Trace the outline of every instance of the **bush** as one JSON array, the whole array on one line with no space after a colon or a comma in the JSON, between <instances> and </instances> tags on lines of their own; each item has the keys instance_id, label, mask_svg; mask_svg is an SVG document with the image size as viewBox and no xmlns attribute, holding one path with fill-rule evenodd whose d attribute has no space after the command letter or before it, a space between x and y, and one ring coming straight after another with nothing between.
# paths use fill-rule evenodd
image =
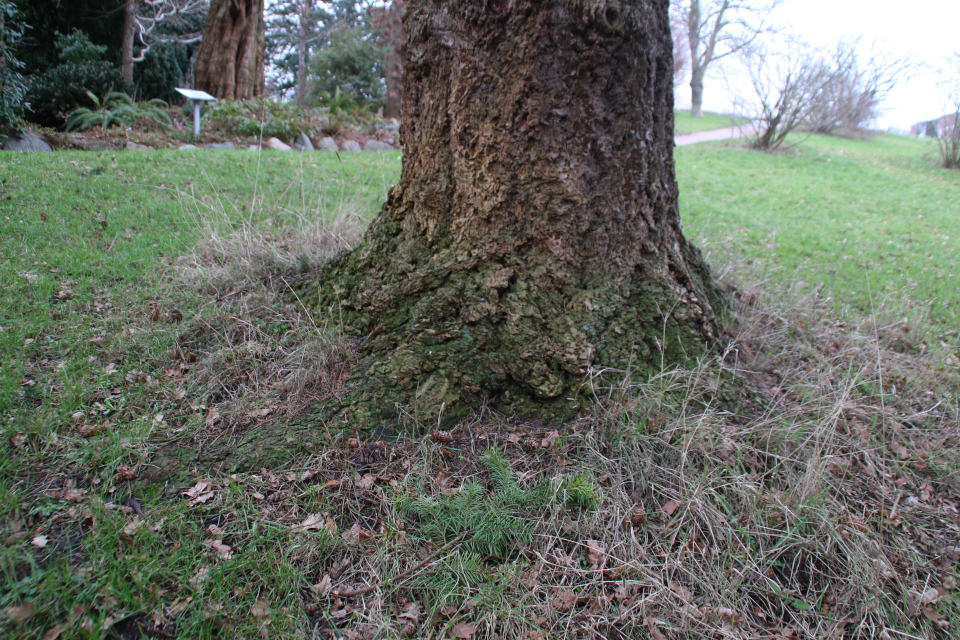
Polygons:
<instances>
[{"instance_id":1,"label":"bush","mask_svg":"<svg viewBox=\"0 0 960 640\"><path fill-rule=\"evenodd\" d=\"M323 105L338 93L362 105L369 104L380 106L385 102L386 92L384 69L385 47L377 43L367 28L357 27L337 34L315 54L311 66L311 82L314 88L313 99Z\"/></svg>"},{"instance_id":2,"label":"bush","mask_svg":"<svg viewBox=\"0 0 960 640\"><path fill-rule=\"evenodd\" d=\"M40 125L61 128L66 124L66 114L84 106L100 108L89 99L89 95L106 95L114 91L128 91L132 88L122 79L119 69L105 60L106 47L93 45L85 33L78 30L69 35L58 34L57 45L61 64L40 75L30 78L27 99L30 105L27 115L29 120Z\"/></svg>"},{"instance_id":3,"label":"bush","mask_svg":"<svg viewBox=\"0 0 960 640\"><path fill-rule=\"evenodd\" d=\"M15 56L14 46L23 33L23 27L15 22L17 15L17 8L6 0L0 0L0 133L18 130L21 126L26 93L26 81L19 71L24 66Z\"/></svg>"},{"instance_id":4,"label":"bush","mask_svg":"<svg viewBox=\"0 0 960 640\"><path fill-rule=\"evenodd\" d=\"M321 130L326 124L326 119L311 110L301 109L292 104L266 100L262 101L224 101L216 103L206 114L207 119L222 131L234 135L260 137L262 132L263 138L276 137L282 139L291 140L301 133L311 133Z\"/></svg>"},{"instance_id":5,"label":"bush","mask_svg":"<svg viewBox=\"0 0 960 640\"><path fill-rule=\"evenodd\" d=\"M115 125L122 126L128 125L138 120L156 122L162 125L172 126L172 120L169 115L164 109L168 107L167 103L158 99L138 104L124 93L112 92L105 97L102 104L94 94L90 93L87 97L94 103L96 110L82 107L72 112L67 120L66 129L70 131L75 130L85 130L95 126L99 126L105 129Z\"/></svg>"}]
</instances>

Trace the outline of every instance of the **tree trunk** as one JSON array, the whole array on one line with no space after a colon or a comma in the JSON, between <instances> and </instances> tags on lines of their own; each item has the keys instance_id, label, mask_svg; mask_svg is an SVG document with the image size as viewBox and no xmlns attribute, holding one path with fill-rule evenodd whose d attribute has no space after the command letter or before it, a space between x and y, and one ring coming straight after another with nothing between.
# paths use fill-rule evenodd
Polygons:
<instances>
[{"instance_id":1,"label":"tree trunk","mask_svg":"<svg viewBox=\"0 0 960 640\"><path fill-rule=\"evenodd\" d=\"M488 402L508 414L554 420L570 417L589 404L599 375L644 377L704 354L718 334L717 309L723 300L698 250L685 239L681 229L673 154L673 69L668 0L490 0L484 3L407 0L404 17L403 174L360 246L324 267L318 280L303 289L319 314L363 338L361 367L345 400L353 424L378 426L397 416L397 404L419 419L447 423Z\"/></svg>"},{"instance_id":2,"label":"tree trunk","mask_svg":"<svg viewBox=\"0 0 960 640\"><path fill-rule=\"evenodd\" d=\"M134 79L133 77L134 65L134 42L136 30L136 25L138 9L138 0L125 0L124 11L124 19L121 46L121 74L123 79L128 83L132 84Z\"/></svg>"},{"instance_id":3,"label":"tree trunk","mask_svg":"<svg viewBox=\"0 0 960 640\"><path fill-rule=\"evenodd\" d=\"M209 93L219 99L249 99L263 94L264 84L265 31L264 0L212 0L204 25L203 38L198 51L195 69L195 88Z\"/></svg>"},{"instance_id":4,"label":"tree trunk","mask_svg":"<svg viewBox=\"0 0 960 640\"><path fill-rule=\"evenodd\" d=\"M387 39L387 51L385 63L385 72L387 88L387 102L385 112L386 117L399 119L401 115L401 89L403 68L401 54L401 47L403 38L402 31L402 19L404 0L394 0L388 10L386 27Z\"/></svg>"},{"instance_id":5,"label":"tree trunk","mask_svg":"<svg viewBox=\"0 0 960 640\"><path fill-rule=\"evenodd\" d=\"M703 117L702 107L703 81L704 74L702 69L697 68L691 71L691 115L694 119Z\"/></svg>"},{"instance_id":6,"label":"tree trunk","mask_svg":"<svg viewBox=\"0 0 960 640\"><path fill-rule=\"evenodd\" d=\"M312 0L298 0L298 63L297 76L296 103L298 107L302 107L305 100L307 77L307 53L309 33L308 24Z\"/></svg>"}]
</instances>

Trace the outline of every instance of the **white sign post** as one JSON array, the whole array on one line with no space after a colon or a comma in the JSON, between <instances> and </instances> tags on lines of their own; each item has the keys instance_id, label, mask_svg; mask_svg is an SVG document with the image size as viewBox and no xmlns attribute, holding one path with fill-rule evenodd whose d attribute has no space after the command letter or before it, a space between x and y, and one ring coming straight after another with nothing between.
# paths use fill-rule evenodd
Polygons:
<instances>
[{"instance_id":1,"label":"white sign post","mask_svg":"<svg viewBox=\"0 0 960 640\"><path fill-rule=\"evenodd\" d=\"M217 99L206 92L187 89L175 88L176 91L188 99L193 100L194 112L194 136L199 138L200 132L200 102L213 101Z\"/></svg>"}]
</instances>

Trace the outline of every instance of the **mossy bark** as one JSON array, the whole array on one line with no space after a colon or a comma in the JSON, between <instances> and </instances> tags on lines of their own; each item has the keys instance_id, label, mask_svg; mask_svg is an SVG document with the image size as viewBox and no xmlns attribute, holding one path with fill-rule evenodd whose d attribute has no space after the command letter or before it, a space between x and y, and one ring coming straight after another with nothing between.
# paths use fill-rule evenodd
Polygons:
<instances>
[{"instance_id":1,"label":"mossy bark","mask_svg":"<svg viewBox=\"0 0 960 640\"><path fill-rule=\"evenodd\" d=\"M577 413L591 394L591 374L610 369L644 376L704 354L718 333L717 311L722 299L698 250L685 239L680 223L673 153L673 63L667 0L490 0L485 2L408 0L403 21L403 175L360 246L326 266L302 291L318 314L342 323L349 333L363 337L361 366L347 400L347 414L376 423L396 417L398 404L421 420L454 420L487 401L508 413L557 421Z\"/></svg>"}]
</instances>

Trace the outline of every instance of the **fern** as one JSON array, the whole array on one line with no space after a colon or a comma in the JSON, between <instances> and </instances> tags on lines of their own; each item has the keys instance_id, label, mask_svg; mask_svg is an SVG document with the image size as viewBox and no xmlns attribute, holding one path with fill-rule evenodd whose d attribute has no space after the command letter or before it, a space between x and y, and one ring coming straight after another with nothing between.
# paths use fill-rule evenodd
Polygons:
<instances>
[{"instance_id":1,"label":"fern","mask_svg":"<svg viewBox=\"0 0 960 640\"><path fill-rule=\"evenodd\" d=\"M112 126L125 126L137 120L148 120L157 122L165 126L172 126L172 118L163 110L169 105L161 100L152 100L138 104L126 94L121 92L109 92L101 102L93 93L88 91L87 95L94 104L94 109L84 107L75 110L68 116L66 128L68 132L76 130L82 131L97 126L106 129Z\"/></svg>"}]
</instances>

